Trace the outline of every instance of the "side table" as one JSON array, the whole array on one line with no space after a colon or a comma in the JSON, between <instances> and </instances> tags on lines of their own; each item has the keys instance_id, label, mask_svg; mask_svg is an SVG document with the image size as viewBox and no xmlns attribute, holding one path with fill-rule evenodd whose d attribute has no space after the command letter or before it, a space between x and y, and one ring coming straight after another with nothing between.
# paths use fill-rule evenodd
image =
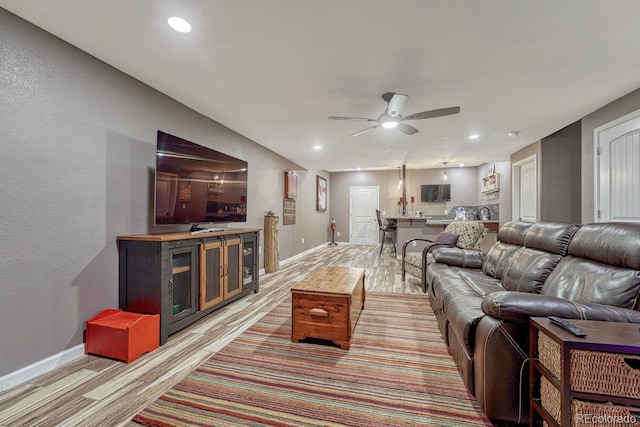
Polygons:
<instances>
[{"instance_id":1,"label":"side table","mask_svg":"<svg viewBox=\"0 0 640 427\"><path fill-rule=\"evenodd\" d=\"M587 333L586 337L577 337L555 325L544 316L530 319L530 395L531 401L530 426L574 426L627 426L640 425L640 332L638 324L597 321L569 320Z\"/></svg>"}]
</instances>

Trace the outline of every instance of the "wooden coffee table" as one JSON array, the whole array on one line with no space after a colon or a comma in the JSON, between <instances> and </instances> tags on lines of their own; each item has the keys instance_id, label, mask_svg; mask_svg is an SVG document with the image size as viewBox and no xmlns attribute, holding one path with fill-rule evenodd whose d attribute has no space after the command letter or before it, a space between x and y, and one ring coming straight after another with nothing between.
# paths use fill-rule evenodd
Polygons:
<instances>
[{"instance_id":1,"label":"wooden coffee table","mask_svg":"<svg viewBox=\"0 0 640 427\"><path fill-rule=\"evenodd\" d=\"M332 341L343 349L349 349L352 335L360 313L364 307L365 299L365 288L364 284L365 270L360 268L326 266L318 269L292 288L292 329L291 340L296 343L306 338L314 338Z\"/></svg>"}]
</instances>

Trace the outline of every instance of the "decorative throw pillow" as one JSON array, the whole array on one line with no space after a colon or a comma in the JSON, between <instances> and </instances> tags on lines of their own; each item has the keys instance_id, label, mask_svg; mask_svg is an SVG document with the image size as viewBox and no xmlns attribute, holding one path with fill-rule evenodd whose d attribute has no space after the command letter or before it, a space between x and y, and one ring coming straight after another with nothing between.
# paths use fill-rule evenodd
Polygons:
<instances>
[{"instance_id":1,"label":"decorative throw pillow","mask_svg":"<svg viewBox=\"0 0 640 427\"><path fill-rule=\"evenodd\" d=\"M441 232L434 238L434 243L441 243L448 244L454 246L455 246L458 240L459 236L459 234L452 233L446 232Z\"/></svg>"}]
</instances>

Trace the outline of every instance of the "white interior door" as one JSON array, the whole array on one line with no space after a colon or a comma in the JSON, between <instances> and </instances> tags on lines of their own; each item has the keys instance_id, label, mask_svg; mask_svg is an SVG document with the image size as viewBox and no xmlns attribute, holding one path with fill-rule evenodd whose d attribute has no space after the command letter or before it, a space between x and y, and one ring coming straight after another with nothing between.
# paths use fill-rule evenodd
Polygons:
<instances>
[{"instance_id":1,"label":"white interior door","mask_svg":"<svg viewBox=\"0 0 640 427\"><path fill-rule=\"evenodd\" d=\"M366 187L350 187L350 243L360 245L378 245L379 233L375 211L379 205L379 187L375 186L368 186Z\"/></svg>"},{"instance_id":2,"label":"white interior door","mask_svg":"<svg viewBox=\"0 0 640 427\"><path fill-rule=\"evenodd\" d=\"M594 130L595 163L595 221L625 221L640 222L640 110L630 114Z\"/></svg>"},{"instance_id":3,"label":"white interior door","mask_svg":"<svg viewBox=\"0 0 640 427\"><path fill-rule=\"evenodd\" d=\"M514 220L529 222L537 222L537 202L538 198L537 191L537 156L533 155L513 165L513 206L512 208Z\"/></svg>"}]
</instances>

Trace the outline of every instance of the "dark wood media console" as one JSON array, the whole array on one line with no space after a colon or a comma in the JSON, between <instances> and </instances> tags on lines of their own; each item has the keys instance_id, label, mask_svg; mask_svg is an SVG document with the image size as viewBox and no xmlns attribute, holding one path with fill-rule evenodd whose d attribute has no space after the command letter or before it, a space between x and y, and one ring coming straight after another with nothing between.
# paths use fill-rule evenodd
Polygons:
<instances>
[{"instance_id":1,"label":"dark wood media console","mask_svg":"<svg viewBox=\"0 0 640 427\"><path fill-rule=\"evenodd\" d=\"M252 292L257 292L259 288L258 254L260 229L227 229L223 230L194 234L188 232L118 236L119 262L119 307L124 310L143 314L160 314L160 345L165 343L169 335L189 325L215 310Z\"/></svg>"}]
</instances>

